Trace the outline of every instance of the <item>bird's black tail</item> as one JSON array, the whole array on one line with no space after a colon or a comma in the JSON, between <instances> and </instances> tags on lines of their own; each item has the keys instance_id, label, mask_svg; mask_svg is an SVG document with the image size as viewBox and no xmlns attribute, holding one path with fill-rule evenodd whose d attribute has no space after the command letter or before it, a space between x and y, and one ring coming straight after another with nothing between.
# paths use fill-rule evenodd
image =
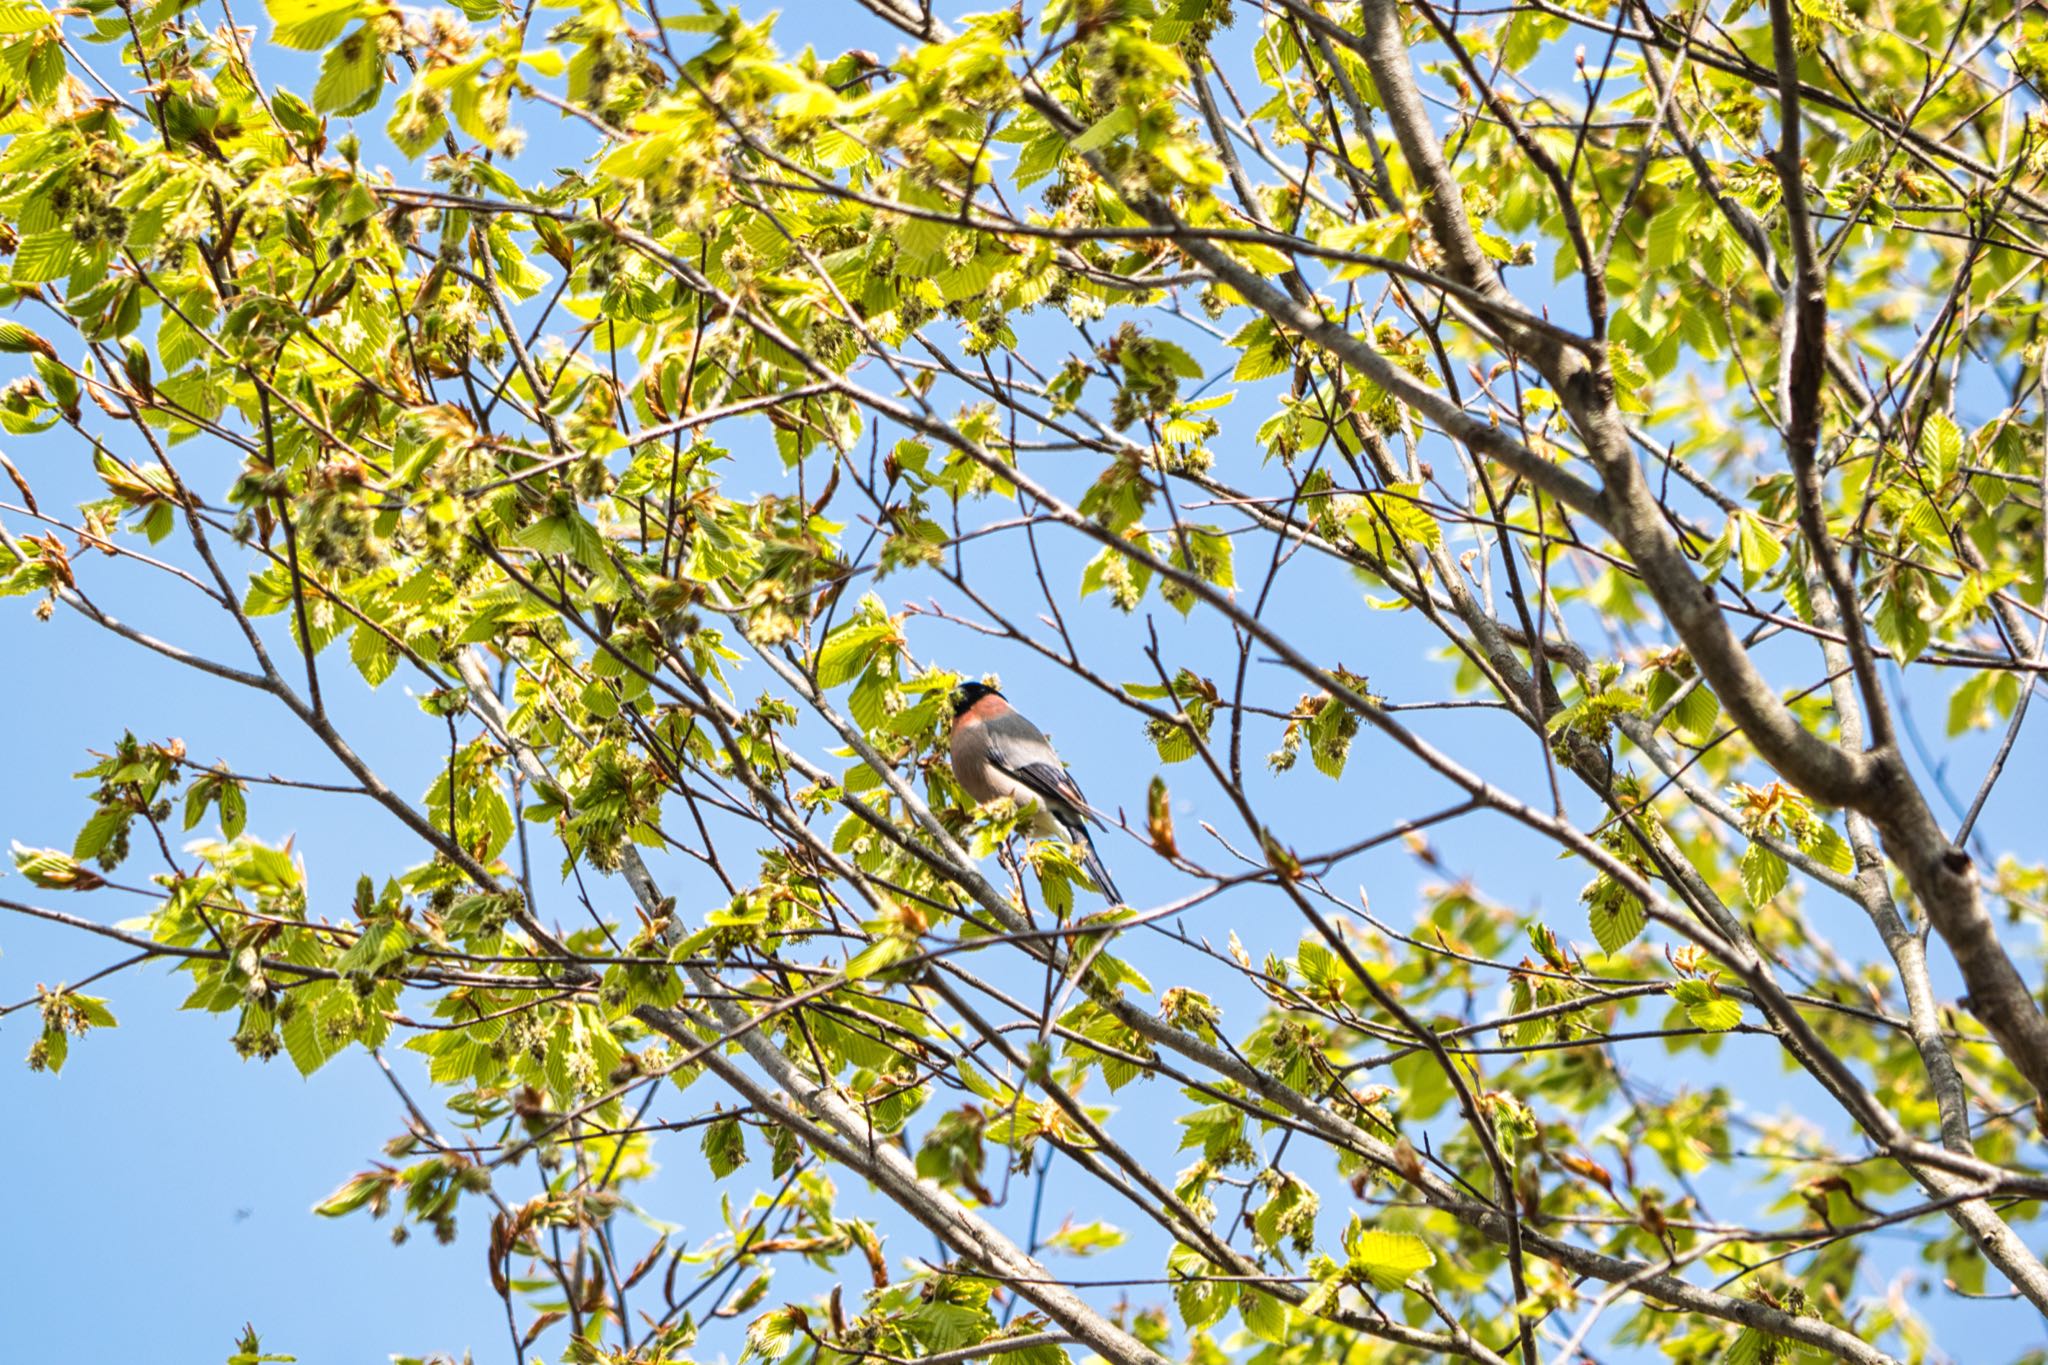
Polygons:
<instances>
[{"instance_id":1,"label":"bird's black tail","mask_svg":"<svg viewBox=\"0 0 2048 1365\"><path fill-rule=\"evenodd\" d=\"M1106 867L1101 860L1085 827L1078 825L1068 829L1069 841L1077 847L1081 854L1083 867L1107 900L1113 904L1122 904L1123 900Z\"/></svg>"},{"instance_id":2,"label":"bird's black tail","mask_svg":"<svg viewBox=\"0 0 2048 1365\"><path fill-rule=\"evenodd\" d=\"M1073 954L1062 968L1066 981L1042 1020L1039 1040L1042 1045L1048 1040L1055 1023L1065 1012L1067 1004L1111 941L1116 937L1116 930L1110 929L1098 934L1083 935L1073 946ZM1083 868L1112 906L1125 904L1085 828L1070 831L1071 841L1081 854Z\"/></svg>"}]
</instances>

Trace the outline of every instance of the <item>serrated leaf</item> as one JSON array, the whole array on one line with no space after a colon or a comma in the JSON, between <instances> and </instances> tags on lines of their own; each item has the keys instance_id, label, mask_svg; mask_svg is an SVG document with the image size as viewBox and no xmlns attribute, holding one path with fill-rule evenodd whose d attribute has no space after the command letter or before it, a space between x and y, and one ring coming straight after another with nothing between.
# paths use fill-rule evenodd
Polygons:
<instances>
[{"instance_id":1,"label":"serrated leaf","mask_svg":"<svg viewBox=\"0 0 2048 1365\"><path fill-rule=\"evenodd\" d=\"M1920 603L1924 589L1912 574L1901 576L1883 596L1875 613L1874 624L1880 638L1901 666L1913 661L1925 650L1931 638L1931 627L1920 611Z\"/></svg>"},{"instance_id":2,"label":"serrated leaf","mask_svg":"<svg viewBox=\"0 0 2048 1365\"><path fill-rule=\"evenodd\" d=\"M1151 339L1151 348L1154 354L1165 361L1170 372L1179 378L1199 380L1204 377L1203 366L1186 349L1173 342L1156 337Z\"/></svg>"},{"instance_id":3,"label":"serrated leaf","mask_svg":"<svg viewBox=\"0 0 2048 1365\"><path fill-rule=\"evenodd\" d=\"M1119 106L1073 139L1069 145L1072 152L1084 154L1098 150L1135 126L1135 113L1129 106Z\"/></svg>"},{"instance_id":4,"label":"serrated leaf","mask_svg":"<svg viewBox=\"0 0 2048 1365\"><path fill-rule=\"evenodd\" d=\"M1722 994L1714 983L1704 980L1687 980L1676 983L1672 995L1683 1007L1690 1021L1697 1027L1715 1032L1724 1032L1742 1023L1742 1008L1740 1002Z\"/></svg>"},{"instance_id":5,"label":"serrated leaf","mask_svg":"<svg viewBox=\"0 0 2048 1365\"><path fill-rule=\"evenodd\" d=\"M1603 953L1611 955L1625 947L1641 934L1647 923L1646 914L1639 898L1611 884L1605 894L1595 896L1589 903L1589 926Z\"/></svg>"},{"instance_id":6,"label":"serrated leaf","mask_svg":"<svg viewBox=\"0 0 2048 1365\"><path fill-rule=\"evenodd\" d=\"M1754 1328L1744 1328L1729 1346L1722 1358L1723 1365L1761 1365L1766 1347L1772 1342L1772 1338Z\"/></svg>"},{"instance_id":7,"label":"serrated leaf","mask_svg":"<svg viewBox=\"0 0 2048 1365\"><path fill-rule=\"evenodd\" d=\"M833 633L818 653L817 672L819 686L826 688L838 687L852 680L867 669L879 646L893 631L887 620L879 622L869 621L850 622Z\"/></svg>"},{"instance_id":8,"label":"serrated leaf","mask_svg":"<svg viewBox=\"0 0 2048 1365\"><path fill-rule=\"evenodd\" d=\"M701 1146L714 1177L722 1179L747 1162L744 1130L738 1117L716 1120L706 1127Z\"/></svg>"},{"instance_id":9,"label":"serrated leaf","mask_svg":"<svg viewBox=\"0 0 2048 1365\"><path fill-rule=\"evenodd\" d=\"M1674 707L1670 720L1673 727L1694 743L1703 743L1710 739L1721 710L1717 696L1702 682L1694 687Z\"/></svg>"},{"instance_id":10,"label":"serrated leaf","mask_svg":"<svg viewBox=\"0 0 2048 1365\"><path fill-rule=\"evenodd\" d=\"M1285 342L1269 319L1261 317L1241 328L1226 344L1244 351L1233 371L1233 380L1248 382L1273 377L1287 372L1295 365Z\"/></svg>"},{"instance_id":11,"label":"serrated leaf","mask_svg":"<svg viewBox=\"0 0 2048 1365\"><path fill-rule=\"evenodd\" d=\"M309 51L324 49L362 9L362 0L266 0L265 7L273 21L272 39L283 46Z\"/></svg>"},{"instance_id":12,"label":"serrated leaf","mask_svg":"<svg viewBox=\"0 0 2048 1365\"><path fill-rule=\"evenodd\" d=\"M1740 864L1740 875L1745 894L1752 906L1762 908L1785 887L1789 877L1789 869L1783 859L1775 852L1760 844L1752 843L1745 851Z\"/></svg>"},{"instance_id":13,"label":"serrated leaf","mask_svg":"<svg viewBox=\"0 0 2048 1365\"><path fill-rule=\"evenodd\" d=\"M0 5L0 35L10 36L33 32L50 26L52 16L45 7L30 0L5 0Z\"/></svg>"},{"instance_id":14,"label":"serrated leaf","mask_svg":"<svg viewBox=\"0 0 2048 1365\"><path fill-rule=\"evenodd\" d=\"M912 955L916 949L915 941L896 935L888 935L875 940L848 962L845 972L848 980L861 980L897 963Z\"/></svg>"},{"instance_id":15,"label":"serrated leaf","mask_svg":"<svg viewBox=\"0 0 2048 1365\"><path fill-rule=\"evenodd\" d=\"M1741 510L1730 517L1736 532L1736 558L1742 570L1745 590L1754 589L1778 562L1784 553L1784 545L1778 533L1753 514Z\"/></svg>"},{"instance_id":16,"label":"serrated leaf","mask_svg":"<svg viewBox=\"0 0 2048 1365\"><path fill-rule=\"evenodd\" d=\"M1854 853L1845 839L1833 827L1815 821L1804 848L1806 853L1831 870L1845 876L1853 875L1856 867Z\"/></svg>"},{"instance_id":17,"label":"serrated leaf","mask_svg":"<svg viewBox=\"0 0 2048 1365\"><path fill-rule=\"evenodd\" d=\"M1400 545L1412 545L1432 549L1441 543L1441 527L1418 502L1422 490L1418 483L1391 484L1384 492L1369 492L1364 495L1367 509L1353 514L1345 520L1345 530L1354 542L1376 558L1383 560L1394 558Z\"/></svg>"},{"instance_id":18,"label":"serrated leaf","mask_svg":"<svg viewBox=\"0 0 2048 1365\"><path fill-rule=\"evenodd\" d=\"M72 852L75 859L82 860L97 857L118 832L125 828L133 816L133 812L119 806L101 806L82 828L75 842Z\"/></svg>"},{"instance_id":19,"label":"serrated leaf","mask_svg":"<svg viewBox=\"0 0 2048 1365\"><path fill-rule=\"evenodd\" d=\"M346 116L364 112L375 105L384 80L384 59L374 34L365 26L356 30L325 53L313 94L314 107L321 112Z\"/></svg>"},{"instance_id":20,"label":"serrated leaf","mask_svg":"<svg viewBox=\"0 0 2048 1365\"><path fill-rule=\"evenodd\" d=\"M1346 1239L1350 1265L1355 1271L1365 1274L1376 1287L1384 1291L1398 1290L1412 1276L1425 1271L1436 1263L1436 1256L1422 1239L1416 1235L1377 1228L1355 1229Z\"/></svg>"},{"instance_id":21,"label":"serrated leaf","mask_svg":"<svg viewBox=\"0 0 2048 1365\"><path fill-rule=\"evenodd\" d=\"M78 244L69 230L30 234L23 238L17 250L9 276L16 283L46 283L62 279L70 275Z\"/></svg>"},{"instance_id":22,"label":"serrated leaf","mask_svg":"<svg viewBox=\"0 0 2048 1365\"><path fill-rule=\"evenodd\" d=\"M1919 443L1921 456L1932 466L1937 482L1944 481L1953 474L1960 461L1964 445L1962 432L1953 419L1943 412L1929 413L1923 424Z\"/></svg>"},{"instance_id":23,"label":"serrated leaf","mask_svg":"<svg viewBox=\"0 0 2048 1365\"><path fill-rule=\"evenodd\" d=\"M11 321L0 321L0 353L22 354L34 351L54 360L57 355L55 347L38 333L19 323Z\"/></svg>"},{"instance_id":24,"label":"serrated leaf","mask_svg":"<svg viewBox=\"0 0 2048 1365\"><path fill-rule=\"evenodd\" d=\"M322 1026L322 1006L331 987L320 987L293 991L295 1008L281 1024L280 1033L286 1051L302 1076L311 1076L335 1054L327 1032Z\"/></svg>"},{"instance_id":25,"label":"serrated leaf","mask_svg":"<svg viewBox=\"0 0 2048 1365\"><path fill-rule=\"evenodd\" d=\"M397 653L383 635L368 624L359 622L350 634L349 653L352 662L369 685L374 689L390 677L396 667Z\"/></svg>"},{"instance_id":26,"label":"serrated leaf","mask_svg":"<svg viewBox=\"0 0 2048 1365\"><path fill-rule=\"evenodd\" d=\"M1241 1291L1239 1304L1240 1314L1247 1330L1252 1336L1270 1343L1284 1345L1288 1339L1288 1310L1286 1305L1273 1296L1246 1285Z\"/></svg>"}]
</instances>

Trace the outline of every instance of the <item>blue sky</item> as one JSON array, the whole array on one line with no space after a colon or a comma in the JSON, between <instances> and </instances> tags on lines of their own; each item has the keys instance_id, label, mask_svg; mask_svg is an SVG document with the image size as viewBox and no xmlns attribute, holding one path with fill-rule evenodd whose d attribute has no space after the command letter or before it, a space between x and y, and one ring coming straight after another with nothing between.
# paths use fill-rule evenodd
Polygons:
<instances>
[{"instance_id":1,"label":"blue sky","mask_svg":"<svg viewBox=\"0 0 2048 1365\"><path fill-rule=\"evenodd\" d=\"M243 1320L253 1320L270 1346L312 1362L351 1362L438 1351L506 1360L504 1321L484 1274L484 1224L473 1208L454 1248L420 1237L394 1248L383 1223L314 1219L307 1210L399 1130L399 1105L374 1063L356 1051L305 1081L285 1062L241 1062L220 1017L178 1012L185 980L150 965L99 987L123 1023L80 1042L60 1078L12 1065L33 1038L32 1010L0 1020L0 1165L15 1176L0 1305L10 1346L22 1359L207 1361L224 1357ZM146 739L181 738L194 758L298 778L333 781L338 768L274 701L193 675L66 614L39 624L19 599L0 605L0 712L9 717L0 837L66 847L90 809L86 786L68 778L127 729ZM909 626L914 654L941 667L1000 672L1014 700L1052 733L1096 803L1141 823L1147 781L1161 765L1132 717L1021 650L993 651L968 632L925 618ZM1372 679L1374 690L1399 703L1450 696L1438 635L1412 614L1370 610L1349 575L1303 558L1287 568L1268 614L1272 625ZM1254 784L1263 811L1305 850L1332 846L1449 803L1451 790L1369 733L1359 738L1345 781L1333 785L1304 762L1291 775ZM251 792L250 832L273 842L292 836L312 875L316 911L339 918L357 873L390 874L418 858L390 817L363 801L260 788ZM1471 817L1431 835L1447 866L1499 900L1584 930L1576 899L1585 872L1523 829L1497 817ZM322 674L337 722L398 792L417 796L432 781L442 732L402 695L403 676L373 694L336 654ZM202 600L81 555L85 585L108 610L201 651L236 660L236 641ZM1088 662L1114 681L1149 681L1144 622L1073 594L1092 544L1047 536L1050 576ZM118 961L119 946L11 916L0 920L0 1004ZM1546 805L1535 740L1495 714L1464 711L1415 715L1414 728L1454 756ZM1733 1040L1715 1058L1687 1057L1685 1080L1730 1086L1755 1113L1820 1108L1759 1044ZM2022 744L1983 824L1987 843L2038 857L2048 744L2038 725ZM1284 901L1250 892L1188 915L1184 928L1219 944L1234 931L1254 953L1289 950L1304 928ZM634 1195L693 1242L719 1227L688 1137L668 1151L668 1171ZM1406 924L1429 874L1395 844L1349 864L1334 889L1364 888L1381 917ZM5 446L48 507L70 506L97 491L77 443L42 437ZM996 537L968 548L969 570L1017 620L1041 611L1017 539ZM1173 1171L1178 1096L1137 1087L1121 1093L1118 1132ZM1225 856L1198 832L1206 818L1237 840L1235 817L1189 765L1169 770L1183 846L1215 865ZM1993 745L1985 735L1943 745L1940 679L1915 670L1919 722L1954 765L1951 782L1967 801ZM722 428L737 492L786 489L763 420ZM1133 902L1151 904L1186 888L1139 844L1113 835L1102 849ZM1147 606L1169 664L1221 667L1215 626L1186 623L1155 600ZM1154 935L1126 951L1155 978L1227 990L1224 975ZM1974 1307L1969 1341L2002 1356L2043 1338L2023 1309ZM1249 392L1230 411L1216 448L1234 475L1256 482L1250 433L1266 410ZM1055 1168L1044 1203L1047 1231L1067 1215L1134 1222ZM62 898L6 876L0 894L116 920L143 909L114 897ZM1074 1273L1102 1277L1158 1274L1158 1245L1145 1239ZM786 42L893 47L860 24L842 32L808 13ZM200 487L217 495L234 476L230 458L195 443L179 459ZM714 903L702 877L675 859L656 870L687 911ZM1821 922L1852 959L1875 953L1874 936L1825 906ZM1032 467L1072 500L1095 472L1055 455ZM876 586L893 610L944 591L934 581L900 576ZM554 885L542 857L542 914L573 923L574 889ZM1255 685L1284 706L1301 689L1273 669L1254 665ZM680 1118L710 1103L712 1082L663 1108ZM898 1234L889 1255L933 1255L929 1240ZM998 1219L1022 1236L1029 1202L1016 1196ZM424 1069L397 1050L391 1062L424 1095ZM1253 731L1246 763L1258 768L1277 735ZM601 908L628 914L623 887L600 887ZM1239 1031L1255 1016L1240 995L1224 1001ZM537 126L533 165L551 165L549 140ZM742 673L742 696L764 685L758 664ZM1785 667L1810 672L1812 659L1784 653ZM851 1209L872 1202L842 1180ZM772 1297L801 1295L806 1286L781 1282Z\"/></svg>"}]
</instances>

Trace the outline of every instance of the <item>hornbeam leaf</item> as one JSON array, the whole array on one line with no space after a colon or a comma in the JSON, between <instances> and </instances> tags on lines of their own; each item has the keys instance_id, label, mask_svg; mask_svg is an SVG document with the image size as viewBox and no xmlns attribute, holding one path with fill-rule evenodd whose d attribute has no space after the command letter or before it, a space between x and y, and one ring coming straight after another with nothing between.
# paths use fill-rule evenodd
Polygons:
<instances>
[{"instance_id":1,"label":"hornbeam leaf","mask_svg":"<svg viewBox=\"0 0 2048 1365\"><path fill-rule=\"evenodd\" d=\"M1412 1234L1377 1228L1356 1228L1345 1238L1351 1269L1365 1275L1377 1288L1387 1291L1398 1290L1412 1276L1419 1274L1435 1264L1437 1258L1422 1238Z\"/></svg>"}]
</instances>

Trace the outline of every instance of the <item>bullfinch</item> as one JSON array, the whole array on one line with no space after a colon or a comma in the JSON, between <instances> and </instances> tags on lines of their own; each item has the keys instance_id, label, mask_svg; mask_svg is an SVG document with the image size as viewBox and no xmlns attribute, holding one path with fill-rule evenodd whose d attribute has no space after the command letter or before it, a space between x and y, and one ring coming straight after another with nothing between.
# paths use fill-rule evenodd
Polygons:
<instances>
[{"instance_id":1,"label":"bullfinch","mask_svg":"<svg viewBox=\"0 0 2048 1365\"><path fill-rule=\"evenodd\" d=\"M967 682L952 692L951 764L961 787L979 803L1006 796L1021 806L1035 802L1037 809L1030 832L1039 837L1060 837L1080 850L1085 871L1109 901L1122 904L1122 899L1094 847L1086 823L1103 825L1045 735L1012 707L998 690L980 682Z\"/></svg>"}]
</instances>

